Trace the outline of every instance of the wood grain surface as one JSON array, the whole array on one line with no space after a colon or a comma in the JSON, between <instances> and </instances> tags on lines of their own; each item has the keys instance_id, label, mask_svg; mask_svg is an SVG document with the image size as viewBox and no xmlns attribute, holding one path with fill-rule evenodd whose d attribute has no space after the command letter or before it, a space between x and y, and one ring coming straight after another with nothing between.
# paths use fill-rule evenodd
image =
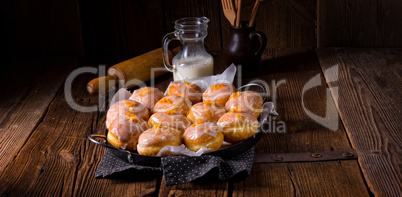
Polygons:
<instances>
[{"instance_id":1,"label":"wood grain surface","mask_svg":"<svg viewBox=\"0 0 402 197\"><path fill-rule=\"evenodd\" d=\"M310 50L306 52L296 52L292 55L268 60L264 60L260 67L259 76L249 80L261 79L266 82L270 90L270 100L275 103L279 116L272 119L277 127L282 120L286 125L286 133L281 133L277 130L270 129L263 139L257 147L256 151L262 153L301 152L326 151L346 149L350 148L346 134L341 124L334 132L318 123L309 116L303 108L303 98L306 109L319 116L325 117L327 111L335 113L333 121L335 123L339 121L334 103L331 99L327 104L327 87L323 78L317 58L313 51ZM319 74L322 85L309 89L305 92L302 99L303 89L307 82ZM284 53L290 53L285 50Z\"/></svg>"},{"instance_id":2,"label":"wood grain surface","mask_svg":"<svg viewBox=\"0 0 402 197\"><path fill-rule=\"evenodd\" d=\"M369 196L367 189L363 181L356 161L340 162L316 162L312 163L306 162L302 163L282 164L254 164L251 175L244 181L240 182L234 184L233 196L253 196L257 197L263 194L267 196Z\"/></svg>"},{"instance_id":3,"label":"wood grain surface","mask_svg":"<svg viewBox=\"0 0 402 197\"><path fill-rule=\"evenodd\" d=\"M159 197L172 196L221 196L221 197L230 195L229 194L228 182L206 182L205 181L200 183L188 183L180 185L170 186L165 186L165 183L163 178L161 184L159 193Z\"/></svg>"},{"instance_id":4,"label":"wood grain surface","mask_svg":"<svg viewBox=\"0 0 402 197\"><path fill-rule=\"evenodd\" d=\"M305 108L322 117L326 116L326 110L331 110L337 114L333 99L326 103L326 91L327 87L321 74L321 70L316 56L312 50L297 49L278 51L274 53L270 52L263 57L271 57L262 61L260 75L250 80L261 79L269 83L271 100L276 102L276 109L280 116L272 120L272 124L278 126L281 121L286 122L286 133L279 133L273 128L265 134L255 148L256 153L284 153L289 152L296 153L340 150L351 148L341 122L335 132L319 124L308 116L302 106L302 91L305 84L316 75L320 75L323 84L307 91L304 95ZM254 165L251 175L244 181L234 184L233 196L258 196L262 193L267 193L271 196L309 196L313 195L322 196L367 196L368 192L356 161L334 161L330 162L318 162L270 164L271 165L258 164ZM272 82L280 85L274 90ZM331 121L338 121L337 115ZM292 54L287 56L281 54Z\"/></svg>"},{"instance_id":5,"label":"wood grain surface","mask_svg":"<svg viewBox=\"0 0 402 197\"><path fill-rule=\"evenodd\" d=\"M67 75L76 64L77 58L73 57L62 57L58 58L44 58L28 59L15 62L0 80L0 87L5 93L0 95L0 150L0 174L9 162L13 160L18 151L41 121L50 103L54 98L64 81Z\"/></svg>"},{"instance_id":6,"label":"wood grain surface","mask_svg":"<svg viewBox=\"0 0 402 197\"><path fill-rule=\"evenodd\" d=\"M337 104L340 112L340 116L345 126L352 145L357 151L359 158L359 162L368 185L373 193L379 196L399 196L402 192L401 186L402 182L401 166L402 160L402 137L401 135L402 125L401 121L402 117L401 112L402 106L401 102L402 94L401 78L402 70L402 50L389 50L385 49L381 50L359 49L319 49L317 52L325 77L335 97L339 97ZM332 72L326 69L339 65L339 69ZM340 88L338 95L334 94L334 87ZM336 79L335 83L332 79Z\"/></svg>"},{"instance_id":7,"label":"wood grain surface","mask_svg":"<svg viewBox=\"0 0 402 197\"><path fill-rule=\"evenodd\" d=\"M276 49L292 47L315 47L316 45L315 27L316 15L316 0L306 0L300 1L288 0L284 1L280 0L273 0L271 1L264 1L261 3L259 11L256 17L256 30L264 32L267 37L267 48L274 48ZM242 3L243 7L242 9L241 20L248 21L255 2L254 0L243 0ZM229 34L230 24L224 16L222 11L221 16L222 40L224 47L227 40L224 38L227 38Z\"/></svg>"},{"instance_id":8,"label":"wood grain surface","mask_svg":"<svg viewBox=\"0 0 402 197\"><path fill-rule=\"evenodd\" d=\"M223 15L220 1L212 0L203 1L199 0L194 1L176 0L164 1L152 0L122 1L103 0L99 1L88 0L78 1L60 1L54 2L42 1L33 3L26 0L19 0L13 3L4 3L4 7L8 8L4 19L7 25L4 42L9 50L9 57L16 57L58 55L97 56L101 55L112 56L132 57L160 47L162 38L165 34L174 30L174 21L180 18L195 16L207 16L211 21L208 28L209 34L205 41L207 51L218 51L222 49L223 38L228 35L229 24ZM265 32L268 37L268 48L277 48L307 46L316 47L315 25L316 15L316 1L312 0L294 1L276 1L266 1L262 3L256 19L257 30ZM254 1L250 0L243 0L242 16L244 20L249 19Z\"/></svg>"},{"instance_id":9,"label":"wood grain surface","mask_svg":"<svg viewBox=\"0 0 402 197\"><path fill-rule=\"evenodd\" d=\"M375 0L347 0L343 1L323 0L318 0L318 6L317 13L318 17L317 24L317 32L318 48L323 47L402 47L402 27L400 23L402 19L402 1L384 0L379 1Z\"/></svg>"},{"instance_id":10,"label":"wood grain surface","mask_svg":"<svg viewBox=\"0 0 402 197\"><path fill-rule=\"evenodd\" d=\"M7 54L2 57L9 62L20 57L33 57L54 55L99 56L120 56L129 58L160 47L162 37L167 33L173 31L173 23L177 18L196 16L207 16L211 21L208 28L209 34L205 42L208 51L214 51L221 50L229 31L229 23L224 16L220 2L215 0L196 0L192 1L180 0L153 0L119 1L106 0L96 1L91 0L55 1L44 0L40 1L19 0L11 2L2 2L1 21L5 30L0 34L0 41L7 49ZM390 0L350 0L342 1L320 0L273 0L262 2L256 18L256 29L265 33L268 38L267 48L274 49L279 49L291 47L308 47L312 48L329 47L402 47L402 28L400 24L402 17L402 2ZM249 20L255 0L242 0L242 20Z\"/></svg>"},{"instance_id":11,"label":"wood grain surface","mask_svg":"<svg viewBox=\"0 0 402 197\"><path fill-rule=\"evenodd\" d=\"M0 179L3 185L0 190L1 195L7 194L11 196L22 195L52 196L57 195L72 195L76 196L105 195L109 196L118 194L135 195L151 195L156 192L156 188L157 179L138 181L138 177L132 177L116 179L94 179L94 173L101 160L105 149L90 142L86 137L92 133L100 133L104 134L105 128L105 112L97 111L89 113L87 112L79 112L71 108L68 102L75 101L81 106L90 106L98 104L98 96L89 96L86 90L86 82L96 76L91 74L82 74L77 77L72 86L72 100L66 100L63 89L60 90L57 96L51 103L45 116L18 153L15 158L0 175Z\"/></svg>"}]
</instances>

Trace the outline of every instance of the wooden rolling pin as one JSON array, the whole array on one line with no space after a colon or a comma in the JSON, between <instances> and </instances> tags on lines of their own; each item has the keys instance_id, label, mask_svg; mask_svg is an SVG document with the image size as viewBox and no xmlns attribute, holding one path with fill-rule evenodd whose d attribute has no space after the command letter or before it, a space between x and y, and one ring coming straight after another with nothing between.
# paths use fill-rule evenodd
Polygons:
<instances>
[{"instance_id":1,"label":"wooden rolling pin","mask_svg":"<svg viewBox=\"0 0 402 197\"><path fill-rule=\"evenodd\" d=\"M108 69L108 75L103 77L92 79L87 85L87 91L91 94L95 94L107 92L110 88L115 86L120 81L120 85L126 88L131 88L143 82L149 81L151 78L151 68L163 68L155 72L153 77L157 77L162 75L168 72L164 67L163 63L162 54L162 48L159 48L136 57L117 64L113 66ZM178 48L173 49L169 56L172 57L178 53L181 47L176 47Z\"/></svg>"}]
</instances>

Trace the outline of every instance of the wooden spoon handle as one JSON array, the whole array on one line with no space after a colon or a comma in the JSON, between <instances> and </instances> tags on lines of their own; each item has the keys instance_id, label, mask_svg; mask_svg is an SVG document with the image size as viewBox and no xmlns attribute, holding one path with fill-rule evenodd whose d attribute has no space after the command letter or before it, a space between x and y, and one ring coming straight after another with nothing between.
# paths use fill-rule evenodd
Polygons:
<instances>
[{"instance_id":1,"label":"wooden spoon handle","mask_svg":"<svg viewBox=\"0 0 402 197\"><path fill-rule=\"evenodd\" d=\"M241 4L242 0L238 0L237 7L238 7L237 10L236 23L236 27L240 27L241 17L241 6L242 8Z\"/></svg>"},{"instance_id":2,"label":"wooden spoon handle","mask_svg":"<svg viewBox=\"0 0 402 197\"><path fill-rule=\"evenodd\" d=\"M101 93L107 92L109 89L110 88L116 85L118 81L118 78L114 75L109 75L107 76L96 78L90 81L87 85L87 91L92 95L96 94Z\"/></svg>"},{"instance_id":3,"label":"wooden spoon handle","mask_svg":"<svg viewBox=\"0 0 402 197\"><path fill-rule=\"evenodd\" d=\"M257 14L259 8L260 2L260 0L256 0L256 2L254 6L250 17L250 21L248 27L252 27L254 24L255 18Z\"/></svg>"}]
</instances>

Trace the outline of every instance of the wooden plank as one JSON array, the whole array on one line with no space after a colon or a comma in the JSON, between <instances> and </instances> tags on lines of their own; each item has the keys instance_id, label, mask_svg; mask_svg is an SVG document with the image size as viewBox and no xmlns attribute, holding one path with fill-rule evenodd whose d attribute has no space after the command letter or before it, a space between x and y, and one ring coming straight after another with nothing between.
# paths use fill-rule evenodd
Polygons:
<instances>
[{"instance_id":1,"label":"wooden plank","mask_svg":"<svg viewBox=\"0 0 402 197\"><path fill-rule=\"evenodd\" d=\"M265 196L294 196L295 192L294 183L289 175L289 170L286 164L254 164L252 170L251 175L244 181L234 183L234 187L233 196L261 196L262 193Z\"/></svg>"},{"instance_id":2,"label":"wooden plank","mask_svg":"<svg viewBox=\"0 0 402 197\"><path fill-rule=\"evenodd\" d=\"M59 124L56 126L49 123L41 123L34 132L39 132L40 135L33 134L26 144L19 153L16 158L5 170L0 179L2 180L3 186L0 190L1 195L7 194L14 196L25 196L29 194L38 196L62 194L63 195L71 195L74 184L74 175L80 162L79 155L84 150L86 138L67 137L70 130L75 129L86 130L90 128L81 123L77 124L67 123Z\"/></svg>"},{"instance_id":3,"label":"wooden plank","mask_svg":"<svg viewBox=\"0 0 402 197\"><path fill-rule=\"evenodd\" d=\"M318 47L402 47L402 27L399 22L402 21L402 1L384 0L380 1L372 0L348 0L344 1L318 0L318 25Z\"/></svg>"},{"instance_id":4,"label":"wooden plank","mask_svg":"<svg viewBox=\"0 0 402 197\"><path fill-rule=\"evenodd\" d=\"M362 178L355 175L360 173L358 166L356 161L326 162L281 164L254 164L252 174L244 181L238 183L234 183L234 187L233 196L261 196L262 193L266 196L368 196L368 194Z\"/></svg>"},{"instance_id":5,"label":"wooden plank","mask_svg":"<svg viewBox=\"0 0 402 197\"><path fill-rule=\"evenodd\" d=\"M220 5L220 1L212 0L198 0L194 1L172 0L164 1L165 20L167 32L170 32L174 31L174 22L178 19L186 17L200 17L204 16L211 20L208 24L208 35L205 40L205 47L207 51L218 51L222 49L221 43L220 12L221 10Z\"/></svg>"},{"instance_id":6,"label":"wooden plank","mask_svg":"<svg viewBox=\"0 0 402 197\"><path fill-rule=\"evenodd\" d=\"M307 114L302 105L302 94L304 98L304 104L307 109L318 116L325 117L327 109L331 113L337 113L333 100L326 104L326 93L327 87L325 83L316 57L313 51L298 53L292 53L287 50L283 52L294 55L282 56L279 52L265 55L269 57L280 56L263 62L259 76L248 80L261 79L269 83L271 99L276 103L276 109L279 114L278 119L272 119L272 124L278 126L280 121L285 121L287 129L285 133L281 133L271 127L271 131L265 134L255 148L256 153L299 153L304 152L311 153L323 151L330 151L346 149L350 148L347 136L341 122L335 132L319 124ZM368 192L356 161L332 161L328 162L267 164L256 164L247 180L234 184L233 196L259 196L263 191L275 196L291 196L298 195L302 196L317 195L337 196L341 195L360 196L367 196ZM306 83L318 74L322 85L310 89L303 94L302 90ZM271 83L272 79L277 84L282 83L274 93ZM338 122L337 114L329 121ZM277 97L275 101L274 95Z\"/></svg>"},{"instance_id":7,"label":"wooden plank","mask_svg":"<svg viewBox=\"0 0 402 197\"><path fill-rule=\"evenodd\" d=\"M10 68L0 80L1 87L7 94L0 95L0 108L2 113L0 115L0 144L0 173L12 159L27 139L35 127L39 124L49 105L56 95L65 78L75 65L77 58L71 57L59 57L57 58L44 58L30 59L18 61Z\"/></svg>"},{"instance_id":8,"label":"wooden plank","mask_svg":"<svg viewBox=\"0 0 402 197\"><path fill-rule=\"evenodd\" d=\"M162 6L161 1L157 0L118 1L109 0L103 1L85 0L87 1L80 1L80 10L83 26L83 35L85 47L85 53L92 56L99 55L117 56L119 55L127 58L139 55L157 48L161 47L161 41L164 35L164 26Z\"/></svg>"},{"instance_id":9,"label":"wooden plank","mask_svg":"<svg viewBox=\"0 0 402 197\"><path fill-rule=\"evenodd\" d=\"M285 152L290 153L304 152L325 151L341 150L350 148L347 136L340 121L339 126L335 132L318 123L307 114L302 105L302 100L303 88L308 81L317 75L321 73L317 58L312 50L307 52L295 53L293 55L287 56L268 54L265 56L280 56L269 61L264 60L260 67L260 76L243 80L242 85L252 80L259 79L266 82L270 92L269 100L275 103L276 109L279 114L279 117L272 117L272 121L271 130L268 130L256 148L256 153L281 153ZM326 103L326 93L327 87L325 84L324 78L320 75L320 81L322 85L307 90L304 94L304 104L306 109L319 116L324 117L327 109L331 112L337 113L333 102ZM286 125L286 133L280 133L279 127L282 120ZM335 115L332 121L337 122L339 117ZM284 49L284 53L288 53L293 54Z\"/></svg>"},{"instance_id":10,"label":"wooden plank","mask_svg":"<svg viewBox=\"0 0 402 197\"><path fill-rule=\"evenodd\" d=\"M169 187L165 186L165 182L163 178L162 180L161 187L159 193L159 197L172 196L228 196L228 184L225 182L198 182L200 183L195 182L183 184L182 185L170 186Z\"/></svg>"},{"instance_id":11,"label":"wooden plank","mask_svg":"<svg viewBox=\"0 0 402 197\"><path fill-rule=\"evenodd\" d=\"M334 91L333 93L334 98L338 96L339 100L336 104L340 111L340 116L344 124L352 145L357 151L359 158L359 162L368 185L373 193L379 196L397 196L401 194L402 176L400 172L402 154L401 150L402 142L401 129L402 131L402 125L401 121L402 117L400 110L402 106L401 100L402 96L401 78L402 68L402 50L380 49L376 50L370 49L319 49L317 52L322 69L332 91L338 86L339 91L337 95ZM335 65L339 66L338 72L332 72L328 69ZM328 82L337 79L337 82Z\"/></svg>"},{"instance_id":12,"label":"wooden plank","mask_svg":"<svg viewBox=\"0 0 402 197\"><path fill-rule=\"evenodd\" d=\"M256 17L256 30L261 31L265 33L268 41L267 46L268 49L272 48L273 49L293 47L316 47L316 36L315 32L316 16L316 0L310 0L297 1L291 0L285 1L279 0L274 0L270 1L264 1L261 3L259 11ZM248 21L255 2L254 0L243 0L242 3L243 4L241 18ZM229 35L229 30L230 24L222 12L221 19L223 47L227 41L226 39Z\"/></svg>"},{"instance_id":13,"label":"wooden plank","mask_svg":"<svg viewBox=\"0 0 402 197\"><path fill-rule=\"evenodd\" d=\"M16 43L12 43L17 46L16 48L16 52L19 57L32 57L58 55L73 55L78 56L83 55L84 50L83 47L81 27L78 5L78 0L70 1L55 1L47 0L37 1L19 0L14 2L14 7L7 9L13 9L13 17L15 21Z\"/></svg>"}]
</instances>

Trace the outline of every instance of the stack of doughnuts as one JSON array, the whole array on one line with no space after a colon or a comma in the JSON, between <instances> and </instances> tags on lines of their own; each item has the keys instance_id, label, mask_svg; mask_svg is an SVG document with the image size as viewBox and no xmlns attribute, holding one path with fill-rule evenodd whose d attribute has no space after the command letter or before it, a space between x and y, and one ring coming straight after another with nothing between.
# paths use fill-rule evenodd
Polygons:
<instances>
[{"instance_id":1,"label":"stack of doughnuts","mask_svg":"<svg viewBox=\"0 0 402 197\"><path fill-rule=\"evenodd\" d=\"M251 91L237 92L235 87L231 84L224 83L212 85L203 92L199 86L185 81L172 82L166 92L166 97L159 89L151 87L145 87L135 90L128 100L120 101L111 106L107 113L106 125L109 130L107 138L109 143L118 148L137 152L142 155L156 156L163 147L168 146L179 146L183 144L190 150L195 152L203 148L211 150L217 150L222 147L223 140L232 144L240 142L254 135L258 130L259 123L257 119L261 112L263 101L261 96L256 92Z\"/></svg>"},{"instance_id":2,"label":"stack of doughnuts","mask_svg":"<svg viewBox=\"0 0 402 197\"><path fill-rule=\"evenodd\" d=\"M236 92L232 93L228 100L225 104L225 107L228 112L221 117L218 121L218 126L222 129L224 136L225 141L234 144L242 141L250 137L255 134L258 130L259 123L257 117L262 113L263 100L261 96L257 92L251 91L245 91L243 92Z\"/></svg>"}]
</instances>

